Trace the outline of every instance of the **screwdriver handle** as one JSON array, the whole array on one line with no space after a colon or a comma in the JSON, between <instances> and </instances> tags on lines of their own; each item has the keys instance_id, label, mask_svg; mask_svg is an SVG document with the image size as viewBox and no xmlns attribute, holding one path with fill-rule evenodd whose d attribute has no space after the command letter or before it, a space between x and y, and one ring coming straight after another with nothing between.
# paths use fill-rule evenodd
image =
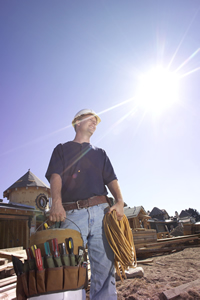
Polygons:
<instances>
[{"instance_id":1,"label":"screwdriver handle","mask_svg":"<svg viewBox=\"0 0 200 300\"><path fill-rule=\"evenodd\" d=\"M41 253L40 249L36 249L35 252L35 256L37 268L40 272L41 271L43 270L43 265Z\"/></svg>"},{"instance_id":2,"label":"screwdriver handle","mask_svg":"<svg viewBox=\"0 0 200 300\"><path fill-rule=\"evenodd\" d=\"M54 254L54 257L59 257L59 253L58 244L57 238L53 238L55 239L52 239L52 246Z\"/></svg>"},{"instance_id":3,"label":"screwdriver handle","mask_svg":"<svg viewBox=\"0 0 200 300\"><path fill-rule=\"evenodd\" d=\"M69 238L68 239L68 243L67 244L68 248L68 252L70 255L73 254L74 249L73 240L71 237Z\"/></svg>"}]
</instances>

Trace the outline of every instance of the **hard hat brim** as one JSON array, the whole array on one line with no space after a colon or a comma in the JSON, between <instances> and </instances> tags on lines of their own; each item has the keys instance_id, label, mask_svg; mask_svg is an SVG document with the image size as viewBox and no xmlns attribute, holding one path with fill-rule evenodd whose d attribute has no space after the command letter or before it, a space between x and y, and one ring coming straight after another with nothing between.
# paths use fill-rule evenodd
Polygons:
<instances>
[{"instance_id":1,"label":"hard hat brim","mask_svg":"<svg viewBox=\"0 0 200 300\"><path fill-rule=\"evenodd\" d=\"M81 116L88 115L92 115L96 117L97 121L97 126L101 121L101 120L99 116L93 111L88 109L83 109L85 110L82 110L76 114L72 122L73 127L74 127L76 122Z\"/></svg>"}]
</instances>

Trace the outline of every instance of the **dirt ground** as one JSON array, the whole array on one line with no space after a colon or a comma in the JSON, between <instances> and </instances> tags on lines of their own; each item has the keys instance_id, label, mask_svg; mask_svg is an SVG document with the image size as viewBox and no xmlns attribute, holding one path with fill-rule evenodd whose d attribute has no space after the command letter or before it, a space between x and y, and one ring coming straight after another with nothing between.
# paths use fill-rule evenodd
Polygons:
<instances>
[{"instance_id":1,"label":"dirt ground","mask_svg":"<svg viewBox=\"0 0 200 300\"><path fill-rule=\"evenodd\" d=\"M152 257L153 261L152 263L144 264L138 264L138 266L143 268L144 272L144 276L140 278L127 279L122 282L118 280L116 284L118 295L118 300L154 300L161 299L161 294L163 291L170 290L183 284L191 282L200 279L200 247L192 247L190 248L185 248L184 250L177 252L160 256ZM188 300L196 299L194 300L200 299L200 286L197 287L189 288L181 294L179 299L190 299Z\"/></svg>"}]
</instances>

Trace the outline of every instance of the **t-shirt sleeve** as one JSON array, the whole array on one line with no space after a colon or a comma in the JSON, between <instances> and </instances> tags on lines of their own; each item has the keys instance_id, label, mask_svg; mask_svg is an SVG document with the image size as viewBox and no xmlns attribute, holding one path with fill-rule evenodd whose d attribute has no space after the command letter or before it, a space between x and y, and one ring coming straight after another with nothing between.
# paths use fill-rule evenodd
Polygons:
<instances>
[{"instance_id":1,"label":"t-shirt sleeve","mask_svg":"<svg viewBox=\"0 0 200 300\"><path fill-rule=\"evenodd\" d=\"M117 177L115 173L112 165L109 158L108 157L105 151L104 152L105 157L104 161L103 176L103 178L104 184L107 185L112 181L116 179L117 179Z\"/></svg>"},{"instance_id":2,"label":"t-shirt sleeve","mask_svg":"<svg viewBox=\"0 0 200 300\"><path fill-rule=\"evenodd\" d=\"M53 151L48 167L47 171L45 175L45 176L50 183L50 178L53 173L59 174L62 178L63 170L63 155L62 146L60 143Z\"/></svg>"}]
</instances>

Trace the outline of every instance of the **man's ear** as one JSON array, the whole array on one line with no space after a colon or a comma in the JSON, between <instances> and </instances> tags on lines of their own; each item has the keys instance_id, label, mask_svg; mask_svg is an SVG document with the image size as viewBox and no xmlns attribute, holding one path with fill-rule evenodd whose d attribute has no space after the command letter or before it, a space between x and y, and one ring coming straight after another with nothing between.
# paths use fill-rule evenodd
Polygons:
<instances>
[{"instance_id":1,"label":"man's ear","mask_svg":"<svg viewBox=\"0 0 200 300\"><path fill-rule=\"evenodd\" d=\"M77 124L75 125L79 127L81 122L81 120L77 120L75 124Z\"/></svg>"}]
</instances>

